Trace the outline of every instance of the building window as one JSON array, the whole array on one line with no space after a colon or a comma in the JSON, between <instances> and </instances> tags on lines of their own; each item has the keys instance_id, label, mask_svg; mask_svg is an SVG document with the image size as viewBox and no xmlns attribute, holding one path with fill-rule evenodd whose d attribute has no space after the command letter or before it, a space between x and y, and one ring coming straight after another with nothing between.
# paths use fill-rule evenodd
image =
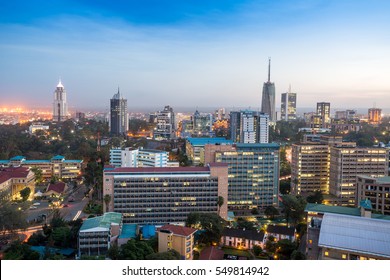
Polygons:
<instances>
[{"instance_id":1,"label":"building window","mask_svg":"<svg viewBox=\"0 0 390 280\"><path fill-rule=\"evenodd\" d=\"M167 242L167 246L170 247L171 247L171 242Z\"/></svg>"},{"instance_id":2,"label":"building window","mask_svg":"<svg viewBox=\"0 0 390 280\"><path fill-rule=\"evenodd\" d=\"M312 244L313 241L311 240L309 240L309 244Z\"/></svg>"},{"instance_id":3,"label":"building window","mask_svg":"<svg viewBox=\"0 0 390 280\"><path fill-rule=\"evenodd\" d=\"M342 259L346 259L347 257L347 255L346 254L342 254Z\"/></svg>"},{"instance_id":4,"label":"building window","mask_svg":"<svg viewBox=\"0 0 390 280\"><path fill-rule=\"evenodd\" d=\"M329 252L327 251L325 251L324 254L325 256L329 256Z\"/></svg>"}]
</instances>

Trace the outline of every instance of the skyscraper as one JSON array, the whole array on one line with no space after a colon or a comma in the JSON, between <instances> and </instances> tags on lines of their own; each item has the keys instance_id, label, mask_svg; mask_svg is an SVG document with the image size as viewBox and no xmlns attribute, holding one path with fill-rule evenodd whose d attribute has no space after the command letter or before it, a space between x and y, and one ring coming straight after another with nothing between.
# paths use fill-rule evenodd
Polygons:
<instances>
[{"instance_id":1,"label":"skyscraper","mask_svg":"<svg viewBox=\"0 0 390 280\"><path fill-rule=\"evenodd\" d=\"M169 140L175 138L175 115L173 109L173 108L168 105L166 106L165 106L163 111L159 111L156 115L157 121L157 125L153 133L153 135L154 139L161 140Z\"/></svg>"},{"instance_id":2,"label":"skyscraper","mask_svg":"<svg viewBox=\"0 0 390 280\"><path fill-rule=\"evenodd\" d=\"M285 93L282 93L281 98L281 119L285 121L289 121L297 119L296 118L296 100L297 94L291 92L291 88L289 88L289 91Z\"/></svg>"},{"instance_id":3,"label":"skyscraper","mask_svg":"<svg viewBox=\"0 0 390 280\"><path fill-rule=\"evenodd\" d=\"M269 121L271 122L275 122L276 120L275 105L275 85L270 80L270 70L271 60L269 57L268 76L268 81L263 84L262 101L261 107L261 111L269 116Z\"/></svg>"},{"instance_id":4,"label":"skyscraper","mask_svg":"<svg viewBox=\"0 0 390 280\"><path fill-rule=\"evenodd\" d=\"M66 92L63 85L62 84L60 79L59 82L54 93L53 112L53 121L61 122L67 119L68 115L67 103L66 98Z\"/></svg>"},{"instance_id":5,"label":"skyscraper","mask_svg":"<svg viewBox=\"0 0 390 280\"><path fill-rule=\"evenodd\" d=\"M331 123L330 112L330 103L328 102L321 102L317 103L317 115L321 117L321 128L329 128Z\"/></svg>"},{"instance_id":6,"label":"skyscraper","mask_svg":"<svg viewBox=\"0 0 390 280\"><path fill-rule=\"evenodd\" d=\"M269 133L269 119L268 115L254 111L248 110L244 110L239 112L230 112L230 122L231 138L234 142L239 143L268 143Z\"/></svg>"},{"instance_id":7,"label":"skyscraper","mask_svg":"<svg viewBox=\"0 0 390 280\"><path fill-rule=\"evenodd\" d=\"M378 108L369 108L368 111L368 115L369 123L371 124L378 125L381 121L381 112L382 110Z\"/></svg>"},{"instance_id":8,"label":"skyscraper","mask_svg":"<svg viewBox=\"0 0 390 280\"><path fill-rule=\"evenodd\" d=\"M110 133L114 135L122 135L126 133L128 129L128 118L127 103L127 99L121 98L119 89L118 87L118 92L113 97L110 101Z\"/></svg>"}]
</instances>

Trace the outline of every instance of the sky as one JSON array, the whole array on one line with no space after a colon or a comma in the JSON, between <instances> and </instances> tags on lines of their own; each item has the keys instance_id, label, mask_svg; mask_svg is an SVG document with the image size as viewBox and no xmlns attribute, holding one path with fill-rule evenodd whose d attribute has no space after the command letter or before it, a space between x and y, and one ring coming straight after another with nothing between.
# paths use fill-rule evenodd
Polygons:
<instances>
[{"instance_id":1,"label":"sky","mask_svg":"<svg viewBox=\"0 0 390 280\"><path fill-rule=\"evenodd\" d=\"M276 0L272 1L254 0L186 0L169 1L153 0L119 0L115 1L95 0L42 1L0 0L0 107L12 105L50 107L53 100L53 93L60 77L65 87L70 108L109 108L109 100L116 93L119 85L122 96L128 99L128 108L174 106L244 107L256 109L261 106L262 85L267 80L268 58L271 57L271 81L275 83L277 107L279 107L281 93L287 91L290 85L292 92L297 92L297 107L315 107L316 102L330 102L332 108L366 108L374 106L381 108L390 108L390 1L384 0Z\"/></svg>"}]
</instances>

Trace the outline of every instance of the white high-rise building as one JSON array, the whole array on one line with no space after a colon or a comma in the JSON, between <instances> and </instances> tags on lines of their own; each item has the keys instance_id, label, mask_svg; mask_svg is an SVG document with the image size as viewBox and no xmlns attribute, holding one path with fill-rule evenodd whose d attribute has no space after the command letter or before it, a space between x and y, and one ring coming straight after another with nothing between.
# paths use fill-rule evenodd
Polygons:
<instances>
[{"instance_id":1,"label":"white high-rise building","mask_svg":"<svg viewBox=\"0 0 390 280\"><path fill-rule=\"evenodd\" d=\"M255 111L247 110L238 112L231 112L230 114L231 122L230 120L231 132L231 138L234 142L239 143L268 143L269 133L269 115Z\"/></svg>"},{"instance_id":2,"label":"white high-rise building","mask_svg":"<svg viewBox=\"0 0 390 280\"><path fill-rule=\"evenodd\" d=\"M68 110L67 105L66 92L63 85L62 84L60 79L59 82L54 93L53 112L53 121L61 122L62 121L66 120L68 117Z\"/></svg>"},{"instance_id":3,"label":"white high-rise building","mask_svg":"<svg viewBox=\"0 0 390 280\"><path fill-rule=\"evenodd\" d=\"M168 152L159 150L139 149L135 149L127 148L123 149L119 148L111 148L110 151L110 165L117 167L168 167Z\"/></svg>"}]
</instances>

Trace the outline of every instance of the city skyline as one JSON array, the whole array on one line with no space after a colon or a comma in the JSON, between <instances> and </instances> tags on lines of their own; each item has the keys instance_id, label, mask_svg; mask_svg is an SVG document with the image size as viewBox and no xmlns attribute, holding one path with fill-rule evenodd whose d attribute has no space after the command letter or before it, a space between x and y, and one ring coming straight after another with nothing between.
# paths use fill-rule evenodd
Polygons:
<instances>
[{"instance_id":1,"label":"city skyline","mask_svg":"<svg viewBox=\"0 0 390 280\"><path fill-rule=\"evenodd\" d=\"M198 106L245 107L259 108L261 104L262 85L267 77L267 58L272 57L272 77L276 90L276 108L280 108L280 96L291 84L293 92L297 92L299 96L297 107L314 107L317 101L330 101L332 108L349 108L374 107L374 102L384 108L390 108L386 94L390 92L390 86L386 83L390 62L387 49L390 38L387 34L389 3L382 1L306 1L275 1L268 3L253 1L214 1L210 3L172 1L162 4L157 1L147 1L142 3L119 1L115 5L92 1L60 1L50 5L42 1L31 3L14 1L3 4L0 22L0 50L3 54L0 65L0 104L4 106L18 105L47 106L42 100L48 101L60 76L67 90L69 107L107 107L107 102L119 84L124 97L132 100L132 107L156 106L169 104L173 107L189 104Z\"/></svg>"}]
</instances>

